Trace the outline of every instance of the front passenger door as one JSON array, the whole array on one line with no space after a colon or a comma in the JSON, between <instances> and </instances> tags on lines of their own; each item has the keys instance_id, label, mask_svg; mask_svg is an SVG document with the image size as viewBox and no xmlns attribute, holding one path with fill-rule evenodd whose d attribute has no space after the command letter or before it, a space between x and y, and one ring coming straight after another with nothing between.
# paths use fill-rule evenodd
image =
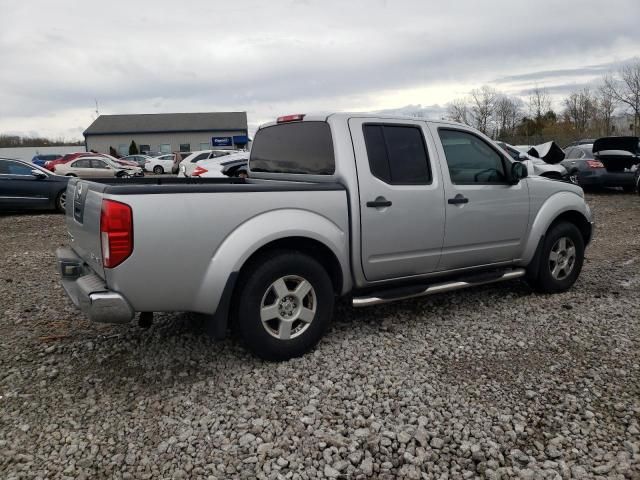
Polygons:
<instances>
[{"instance_id":1,"label":"front passenger door","mask_svg":"<svg viewBox=\"0 0 640 480\"><path fill-rule=\"evenodd\" d=\"M510 262L519 257L522 251L529 220L529 194L526 179L514 185L510 184L508 172L512 163L490 143L471 130L448 126L436 128L434 133L441 141L438 147L448 179L445 183L446 215L445 236L439 270L449 270Z\"/></svg>"}]
</instances>

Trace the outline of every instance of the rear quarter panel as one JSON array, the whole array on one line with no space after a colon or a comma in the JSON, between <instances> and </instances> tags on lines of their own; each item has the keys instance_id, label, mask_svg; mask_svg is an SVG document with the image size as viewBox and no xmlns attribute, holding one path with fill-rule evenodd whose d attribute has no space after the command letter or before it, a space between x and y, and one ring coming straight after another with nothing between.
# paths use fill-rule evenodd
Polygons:
<instances>
[{"instance_id":1,"label":"rear quarter panel","mask_svg":"<svg viewBox=\"0 0 640 480\"><path fill-rule=\"evenodd\" d=\"M206 313L214 313L229 275L239 270L252 253L271 241L292 236L300 236L319 240L332 250L340 262L345 280L345 289L350 288L348 258L349 228L346 191L332 191L234 192L130 195L105 196L132 206L134 231L134 249L132 255L119 267L104 270L109 287L124 294L136 311L192 311Z\"/></svg>"}]
</instances>

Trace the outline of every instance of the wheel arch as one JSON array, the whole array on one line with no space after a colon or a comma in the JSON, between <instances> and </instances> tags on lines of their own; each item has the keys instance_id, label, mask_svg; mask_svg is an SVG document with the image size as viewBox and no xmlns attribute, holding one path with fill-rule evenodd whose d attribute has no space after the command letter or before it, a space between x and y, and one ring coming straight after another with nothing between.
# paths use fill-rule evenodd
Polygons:
<instances>
[{"instance_id":1,"label":"wheel arch","mask_svg":"<svg viewBox=\"0 0 640 480\"><path fill-rule=\"evenodd\" d=\"M309 254L327 268L337 293L342 294L351 289L351 280L349 263L348 232L345 228L341 228L331 220L317 213L305 210L288 208L263 213L247 220L231 231L213 253L194 299L194 311L208 313L216 311L224 290L229 289L228 280L233 275L238 276L251 262L275 249L289 249Z\"/></svg>"},{"instance_id":2,"label":"wheel arch","mask_svg":"<svg viewBox=\"0 0 640 480\"><path fill-rule=\"evenodd\" d=\"M539 210L533 222L521 259L521 265L526 266L532 261L540 243L544 236L551 226L561 221L567 221L576 225L580 231L584 240L585 246L591 241L592 234L591 211L581 196L571 192L566 191L557 193L548 198Z\"/></svg>"}]
</instances>

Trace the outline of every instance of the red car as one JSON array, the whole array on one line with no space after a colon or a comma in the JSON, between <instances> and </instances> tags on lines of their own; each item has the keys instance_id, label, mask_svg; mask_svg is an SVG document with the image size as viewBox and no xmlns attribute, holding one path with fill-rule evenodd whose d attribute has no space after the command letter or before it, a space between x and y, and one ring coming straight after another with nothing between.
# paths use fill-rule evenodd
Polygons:
<instances>
[{"instance_id":1,"label":"red car","mask_svg":"<svg viewBox=\"0 0 640 480\"><path fill-rule=\"evenodd\" d=\"M74 152L76 153L65 154L62 158L46 162L44 166L47 169L53 172L55 171L55 166L59 164L64 164L81 157L91 156L93 157L97 156L104 157L108 158L122 165L129 166L138 166L135 162L124 160L117 159L113 157L101 153L85 152Z\"/></svg>"}]
</instances>

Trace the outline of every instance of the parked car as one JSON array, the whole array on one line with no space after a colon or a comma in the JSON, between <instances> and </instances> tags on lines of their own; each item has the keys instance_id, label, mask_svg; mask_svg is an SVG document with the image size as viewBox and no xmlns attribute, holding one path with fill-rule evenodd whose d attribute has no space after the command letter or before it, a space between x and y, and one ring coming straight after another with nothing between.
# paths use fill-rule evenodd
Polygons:
<instances>
[{"instance_id":1,"label":"parked car","mask_svg":"<svg viewBox=\"0 0 640 480\"><path fill-rule=\"evenodd\" d=\"M56 165L55 172L60 175L88 178L97 177L117 177L142 176L143 172L141 168L121 165L107 158L99 156L93 157L81 157L68 163Z\"/></svg>"},{"instance_id":2,"label":"parked car","mask_svg":"<svg viewBox=\"0 0 640 480\"><path fill-rule=\"evenodd\" d=\"M121 158L120 160L128 161L133 162L138 166L144 169L144 165L146 161L152 157L148 155L139 154L135 154L133 155L129 155Z\"/></svg>"},{"instance_id":3,"label":"parked car","mask_svg":"<svg viewBox=\"0 0 640 480\"><path fill-rule=\"evenodd\" d=\"M190 177L195 169L198 162L209 159L229 155L236 152L235 150L224 150L219 149L215 150L206 150L194 152L180 162L178 174L179 177Z\"/></svg>"},{"instance_id":4,"label":"parked car","mask_svg":"<svg viewBox=\"0 0 640 480\"><path fill-rule=\"evenodd\" d=\"M65 212L66 200L66 189L69 178L54 174L39 166L18 160L5 158L0 158L0 211L9 211L31 209L55 209L61 212Z\"/></svg>"},{"instance_id":5,"label":"parked car","mask_svg":"<svg viewBox=\"0 0 640 480\"><path fill-rule=\"evenodd\" d=\"M634 176L640 162L640 158L638 154L638 137L605 137L597 139L593 144L583 144L565 149L566 158L562 163L568 171L570 176L581 186L590 187L621 187L626 191L631 192L636 189Z\"/></svg>"},{"instance_id":6,"label":"parked car","mask_svg":"<svg viewBox=\"0 0 640 480\"><path fill-rule=\"evenodd\" d=\"M72 153L66 154L60 158L53 160L46 161L44 167L50 171L54 173L56 165L67 163L77 158L84 157L92 156L96 156L98 154L91 152L76 152Z\"/></svg>"},{"instance_id":7,"label":"parked car","mask_svg":"<svg viewBox=\"0 0 640 480\"><path fill-rule=\"evenodd\" d=\"M156 174L170 173L172 170L176 156L172 153L173 154L166 154L156 157L151 158L146 161L144 165L144 169L149 172L152 172Z\"/></svg>"},{"instance_id":8,"label":"parked car","mask_svg":"<svg viewBox=\"0 0 640 480\"><path fill-rule=\"evenodd\" d=\"M529 175L536 175L557 180L567 180L569 179L567 170L562 165L556 164L550 164L541 159L520 150L514 146L503 142L495 142L503 149L516 161L520 161L526 165ZM530 146L527 150L530 150Z\"/></svg>"},{"instance_id":9,"label":"parked car","mask_svg":"<svg viewBox=\"0 0 640 480\"><path fill-rule=\"evenodd\" d=\"M570 147L575 146L583 145L588 144L593 144L595 140L596 139L581 139L571 143L566 146L565 145L565 150Z\"/></svg>"},{"instance_id":10,"label":"parked car","mask_svg":"<svg viewBox=\"0 0 640 480\"><path fill-rule=\"evenodd\" d=\"M240 152L224 156L199 161L191 174L192 177L209 178L240 177L247 177L248 167L249 152Z\"/></svg>"},{"instance_id":11,"label":"parked car","mask_svg":"<svg viewBox=\"0 0 640 480\"><path fill-rule=\"evenodd\" d=\"M62 156L61 154L37 154L32 158L31 162L35 165L39 166L40 167L44 167L44 166L47 161L51 161L56 160L63 157Z\"/></svg>"},{"instance_id":12,"label":"parked car","mask_svg":"<svg viewBox=\"0 0 640 480\"><path fill-rule=\"evenodd\" d=\"M158 312L184 311L204 313L210 334L223 337L230 320L245 344L261 358L280 360L301 355L313 348L327 329L332 316L335 297L349 295L354 306L367 306L471 286L524 277L541 292L563 292L577 280L592 231L592 216L579 186L528 175L524 165L511 159L486 136L468 126L450 122L359 114L338 113L329 115L283 117L258 129L250 155L248 179L148 179L130 182L70 180L68 195L74 198L74 207L66 213L71 246L56 251L62 283L71 299L95 322L127 323L139 312ZM181 253L158 260L158 252L174 251L177 244Z\"/></svg>"}]
</instances>

